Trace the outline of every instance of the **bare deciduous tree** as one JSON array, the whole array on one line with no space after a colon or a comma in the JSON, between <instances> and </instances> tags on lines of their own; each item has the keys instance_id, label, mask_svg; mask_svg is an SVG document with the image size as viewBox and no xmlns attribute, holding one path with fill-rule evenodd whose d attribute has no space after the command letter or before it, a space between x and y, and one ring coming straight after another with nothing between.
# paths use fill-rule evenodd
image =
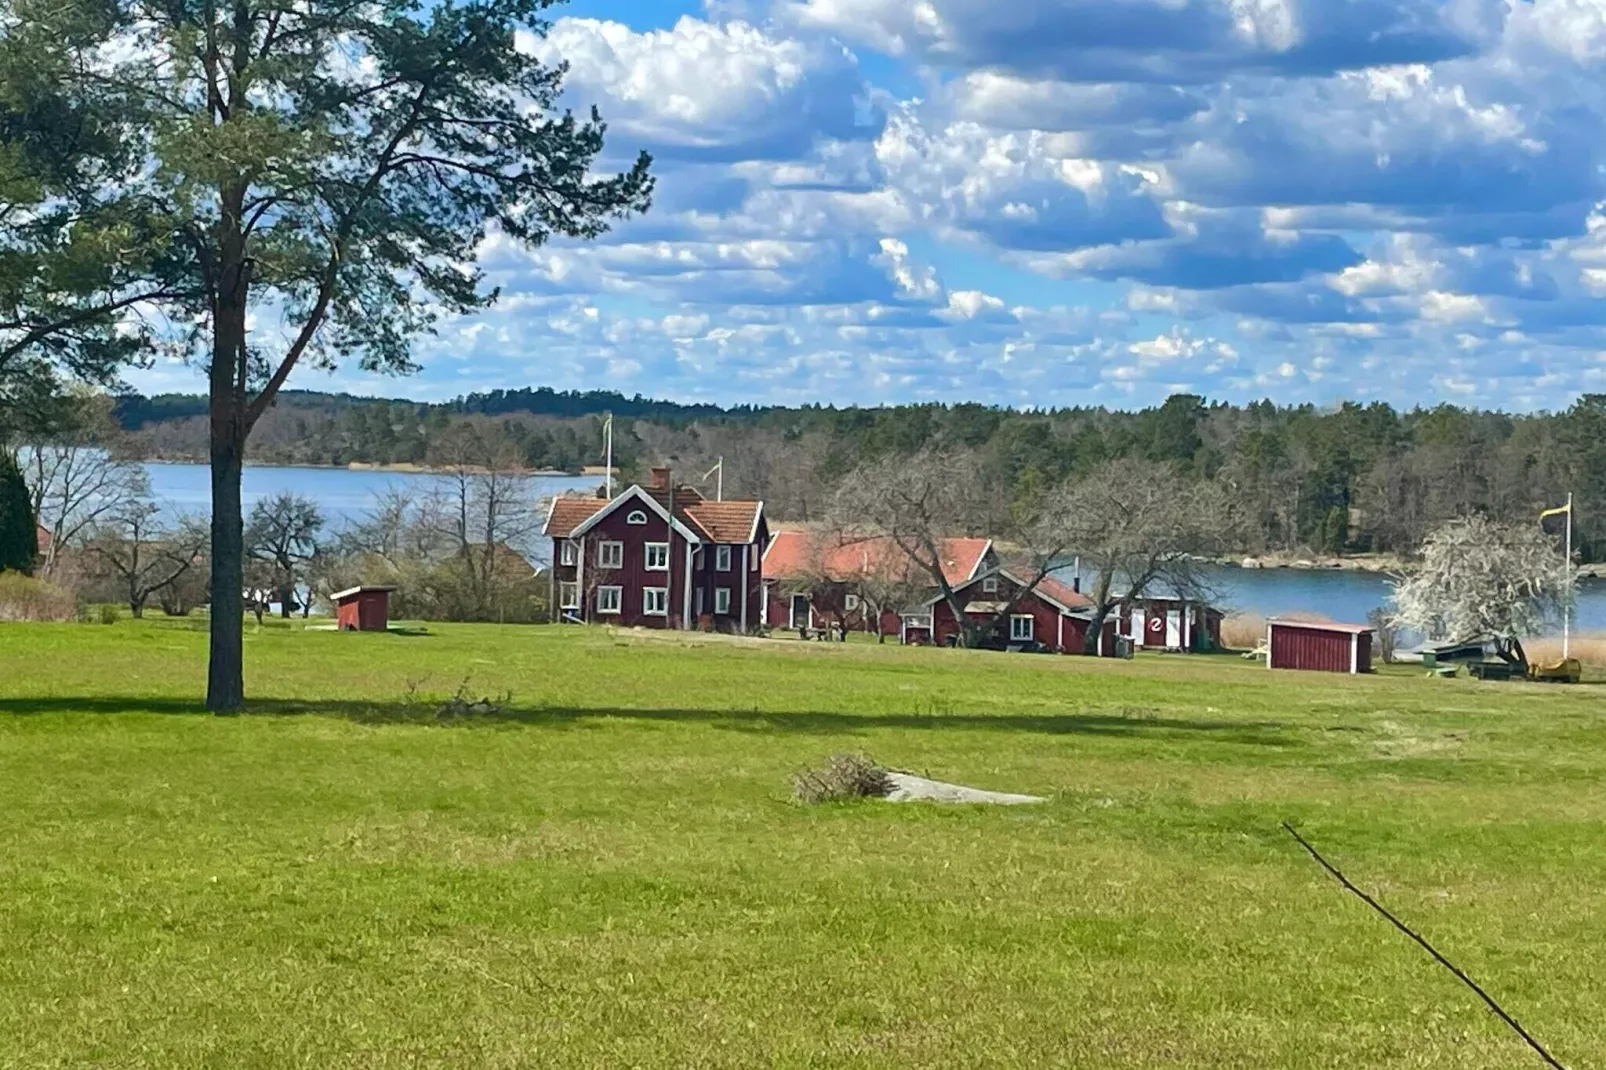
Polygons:
<instances>
[{"instance_id":1,"label":"bare deciduous tree","mask_svg":"<svg viewBox=\"0 0 1606 1070\"><path fill-rule=\"evenodd\" d=\"M209 540L208 526L204 520L183 517L172 529L161 524L158 507L149 501L132 501L98 525L88 544L89 552L125 593L131 614L140 618L150 597L171 587L194 569L205 569Z\"/></svg>"},{"instance_id":2,"label":"bare deciduous tree","mask_svg":"<svg viewBox=\"0 0 1606 1070\"><path fill-rule=\"evenodd\" d=\"M267 566L267 586L279 601L282 617L289 618L298 596L296 583L318 554L318 538L326 522L315 502L287 491L272 497L258 501L252 510L245 531L246 554L249 560ZM261 610L254 610L260 621ZM311 605L310 591L306 602ZM260 571L248 568L253 573Z\"/></svg>"},{"instance_id":3,"label":"bare deciduous tree","mask_svg":"<svg viewBox=\"0 0 1606 1070\"><path fill-rule=\"evenodd\" d=\"M1140 599L1160 587L1179 597L1208 601L1215 594L1202 567L1207 556L1230 544L1235 521L1228 498L1216 485L1185 480L1165 465L1108 461L1069 489L1063 514L1066 543L1096 575L1090 592L1094 618L1087 631L1087 653L1094 653L1105 621L1119 605Z\"/></svg>"},{"instance_id":4,"label":"bare deciduous tree","mask_svg":"<svg viewBox=\"0 0 1606 1070\"><path fill-rule=\"evenodd\" d=\"M453 429L439 444L435 460L443 469L429 510L440 525L441 534L452 543L465 594L475 612L485 615L496 602L497 586L506 581L512 557L524 555L531 540L539 534L544 518L537 507L528 475L522 470L523 458L515 444L497 427L465 424Z\"/></svg>"},{"instance_id":5,"label":"bare deciduous tree","mask_svg":"<svg viewBox=\"0 0 1606 1070\"><path fill-rule=\"evenodd\" d=\"M63 407L63 416L55 433L21 449L18 460L29 486L34 514L51 537L43 553L42 573L54 576L62 552L78 545L82 539L102 518L111 516L149 493L149 483L142 465L116 454L120 432L112 415L111 399L103 395L75 394Z\"/></svg>"},{"instance_id":6,"label":"bare deciduous tree","mask_svg":"<svg viewBox=\"0 0 1606 1070\"><path fill-rule=\"evenodd\" d=\"M1506 525L1475 515L1448 522L1432 532L1423 543L1420 562L1393 585L1394 622L1420 632L1430 640L1461 642L1485 637L1532 636L1558 617L1573 594L1578 572L1572 562L1565 561L1555 541L1534 525Z\"/></svg>"},{"instance_id":7,"label":"bare deciduous tree","mask_svg":"<svg viewBox=\"0 0 1606 1070\"><path fill-rule=\"evenodd\" d=\"M900 582L917 579L946 603L960 627L961 642L970 647L983 639L1023 601L1062 560L1069 542L1069 502L1063 487L1038 487L1008 503L988 484L974 455L944 451L923 451L910 457L891 457L859 468L844 480L832 505L830 527L844 538L886 537L914 566ZM969 536L1006 541L1013 550L1019 587L988 621L969 619L946 567L946 548L949 538Z\"/></svg>"}]
</instances>

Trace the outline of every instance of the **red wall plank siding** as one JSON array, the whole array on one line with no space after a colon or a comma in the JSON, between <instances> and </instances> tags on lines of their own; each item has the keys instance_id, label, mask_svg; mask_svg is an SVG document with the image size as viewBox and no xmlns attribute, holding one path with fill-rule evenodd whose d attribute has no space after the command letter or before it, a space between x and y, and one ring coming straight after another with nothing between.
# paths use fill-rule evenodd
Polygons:
<instances>
[{"instance_id":1,"label":"red wall plank siding","mask_svg":"<svg viewBox=\"0 0 1606 1070\"><path fill-rule=\"evenodd\" d=\"M1360 648L1354 652L1356 672L1371 671L1371 634L1327 630L1283 623L1271 623L1269 663L1271 668L1331 672L1349 674L1352 670L1352 648L1357 642Z\"/></svg>"}]
</instances>

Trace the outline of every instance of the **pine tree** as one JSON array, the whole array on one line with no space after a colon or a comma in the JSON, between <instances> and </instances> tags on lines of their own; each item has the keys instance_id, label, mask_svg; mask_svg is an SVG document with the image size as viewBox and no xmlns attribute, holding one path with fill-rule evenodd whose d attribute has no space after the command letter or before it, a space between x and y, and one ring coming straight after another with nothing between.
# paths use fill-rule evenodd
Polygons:
<instances>
[{"instance_id":1,"label":"pine tree","mask_svg":"<svg viewBox=\"0 0 1606 1070\"><path fill-rule=\"evenodd\" d=\"M27 487L15 458L8 450L0 450L0 571L13 570L30 573L37 554L37 530Z\"/></svg>"}]
</instances>

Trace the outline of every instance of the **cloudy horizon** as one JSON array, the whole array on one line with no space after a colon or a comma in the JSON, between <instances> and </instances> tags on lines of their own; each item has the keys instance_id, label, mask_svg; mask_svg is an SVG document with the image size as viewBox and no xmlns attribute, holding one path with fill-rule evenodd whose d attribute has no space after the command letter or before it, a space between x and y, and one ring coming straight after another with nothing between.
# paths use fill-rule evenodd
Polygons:
<instances>
[{"instance_id":1,"label":"cloudy horizon","mask_svg":"<svg viewBox=\"0 0 1606 1070\"><path fill-rule=\"evenodd\" d=\"M581 0L551 9L551 32L522 46L571 65L565 102L579 111L596 104L609 124L608 165L651 151L659 186L653 210L594 243L555 242L537 251L490 239L482 263L503 298L490 312L450 322L416 347L424 371L409 379L298 370L289 387L440 400L472 391L537 385L729 404L978 402L1016 407L1143 407L1181 390L1224 401L1456 403L1515 411L1565 408L1581 393L1606 391L1606 181L1599 156L1606 131L1606 0L982 0ZM163 363L129 380L144 392L203 390L198 372Z\"/></svg>"}]
</instances>

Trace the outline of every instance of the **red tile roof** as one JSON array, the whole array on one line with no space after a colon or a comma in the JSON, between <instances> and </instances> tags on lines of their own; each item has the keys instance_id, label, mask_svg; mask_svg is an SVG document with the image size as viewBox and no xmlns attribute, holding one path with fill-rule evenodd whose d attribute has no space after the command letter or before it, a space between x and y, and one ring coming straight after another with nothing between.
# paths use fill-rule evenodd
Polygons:
<instances>
[{"instance_id":1,"label":"red tile roof","mask_svg":"<svg viewBox=\"0 0 1606 1070\"><path fill-rule=\"evenodd\" d=\"M675 493L675 518L692 530L694 534L708 542L740 544L750 542L762 509L762 503L750 501L710 502L692 487L678 487ZM544 533L550 538L567 538L579 526L605 508L609 501L592 497L564 496L555 499ZM669 499L668 491L640 488L663 508L668 509Z\"/></svg>"},{"instance_id":2,"label":"red tile roof","mask_svg":"<svg viewBox=\"0 0 1606 1070\"><path fill-rule=\"evenodd\" d=\"M1053 577L1044 577L1037 585L1036 590L1048 598L1071 610L1077 610L1094 606L1092 600L1084 594L1078 592L1069 585Z\"/></svg>"},{"instance_id":3,"label":"red tile roof","mask_svg":"<svg viewBox=\"0 0 1606 1070\"><path fill-rule=\"evenodd\" d=\"M41 555L48 554L53 538L51 531L41 524L36 524L36 538L37 552Z\"/></svg>"},{"instance_id":4,"label":"red tile roof","mask_svg":"<svg viewBox=\"0 0 1606 1070\"><path fill-rule=\"evenodd\" d=\"M752 539L763 506L759 502L741 501L712 502L704 500L684 507L681 515L694 522L694 526L713 543L747 543Z\"/></svg>"},{"instance_id":5,"label":"red tile roof","mask_svg":"<svg viewBox=\"0 0 1606 1070\"><path fill-rule=\"evenodd\" d=\"M563 496L554 499L544 532L548 538L567 538L574 529L600 511L609 503L605 500L593 497Z\"/></svg>"},{"instance_id":6,"label":"red tile roof","mask_svg":"<svg viewBox=\"0 0 1606 1070\"><path fill-rule=\"evenodd\" d=\"M890 538L880 537L832 543L829 536L797 531L783 531L775 535L764 557L763 574L766 579L793 579L822 574L829 578L841 580L868 574L909 576L915 566ZM944 574L951 586L965 583L976 573L991 544L990 540L977 538L950 538L943 541L942 549ZM910 577L923 582L925 576Z\"/></svg>"}]
</instances>

